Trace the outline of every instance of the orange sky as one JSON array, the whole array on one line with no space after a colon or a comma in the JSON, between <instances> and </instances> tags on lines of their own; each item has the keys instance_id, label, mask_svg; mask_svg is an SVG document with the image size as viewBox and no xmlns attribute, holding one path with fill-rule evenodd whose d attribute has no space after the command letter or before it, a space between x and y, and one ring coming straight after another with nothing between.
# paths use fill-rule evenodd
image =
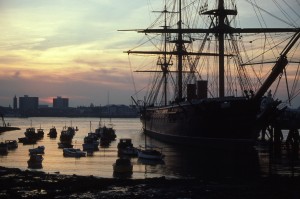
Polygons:
<instances>
[{"instance_id":1,"label":"orange sky","mask_svg":"<svg viewBox=\"0 0 300 199\"><path fill-rule=\"evenodd\" d=\"M133 32L120 32L116 30L125 29L146 28L155 17L150 15L151 10L160 10L162 0L83 0L53 0L49 1L33 0L0 0L0 23L1 27L0 42L0 93L0 106L12 105L12 100L15 95L19 97L25 95L40 97L40 104L51 104L51 99L56 96L69 97L71 106L88 105L92 103L96 105L107 104L107 96L110 92L110 104L131 104L130 97L134 92L128 58L123 52L135 46L143 35L139 35ZM249 5L241 1L243 12L242 16L249 21L248 10L244 5ZM148 81L141 77L135 81L142 89Z\"/></svg>"}]
</instances>

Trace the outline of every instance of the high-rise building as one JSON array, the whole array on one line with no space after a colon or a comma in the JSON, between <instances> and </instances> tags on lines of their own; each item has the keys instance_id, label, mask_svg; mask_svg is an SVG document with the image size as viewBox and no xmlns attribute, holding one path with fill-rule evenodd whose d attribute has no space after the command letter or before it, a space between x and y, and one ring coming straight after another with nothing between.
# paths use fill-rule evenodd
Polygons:
<instances>
[{"instance_id":1,"label":"high-rise building","mask_svg":"<svg viewBox=\"0 0 300 199\"><path fill-rule=\"evenodd\" d=\"M19 107L20 111L33 111L38 110L38 104L39 98L37 97L29 97L28 95L24 95L24 97L19 97Z\"/></svg>"},{"instance_id":2,"label":"high-rise building","mask_svg":"<svg viewBox=\"0 0 300 199\"><path fill-rule=\"evenodd\" d=\"M68 108L69 106L69 99L67 98L63 98L60 96L56 97L58 98L53 98L53 108Z\"/></svg>"},{"instance_id":3,"label":"high-rise building","mask_svg":"<svg viewBox=\"0 0 300 199\"><path fill-rule=\"evenodd\" d=\"M17 99L16 94L13 99L13 109L16 110L17 108Z\"/></svg>"}]
</instances>

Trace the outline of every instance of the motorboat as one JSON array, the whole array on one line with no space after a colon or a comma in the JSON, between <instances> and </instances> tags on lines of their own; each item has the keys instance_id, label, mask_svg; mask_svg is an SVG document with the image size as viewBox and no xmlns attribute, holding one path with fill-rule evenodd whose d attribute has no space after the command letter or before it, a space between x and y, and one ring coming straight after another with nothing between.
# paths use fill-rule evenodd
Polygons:
<instances>
[{"instance_id":1,"label":"motorboat","mask_svg":"<svg viewBox=\"0 0 300 199\"><path fill-rule=\"evenodd\" d=\"M118 149L130 147L133 147L132 140L133 139L127 138L122 138L119 140L118 147L117 145Z\"/></svg>"},{"instance_id":2,"label":"motorboat","mask_svg":"<svg viewBox=\"0 0 300 199\"><path fill-rule=\"evenodd\" d=\"M51 138L56 138L57 136L57 132L55 127L52 127L49 131L49 133L47 135Z\"/></svg>"},{"instance_id":3,"label":"motorboat","mask_svg":"<svg viewBox=\"0 0 300 199\"><path fill-rule=\"evenodd\" d=\"M68 142L72 141L73 138L75 134L75 130L74 127L64 127L62 131L61 132L60 139L62 142L66 141L70 141Z\"/></svg>"},{"instance_id":4,"label":"motorboat","mask_svg":"<svg viewBox=\"0 0 300 199\"><path fill-rule=\"evenodd\" d=\"M69 148L65 148L64 147L63 152L64 157L79 157L77 158L81 157L85 157L86 156L86 152L80 150L80 149Z\"/></svg>"},{"instance_id":5,"label":"motorboat","mask_svg":"<svg viewBox=\"0 0 300 199\"><path fill-rule=\"evenodd\" d=\"M138 155L138 151L139 151L137 148L133 147L125 147L127 148L119 149L118 151L119 155L133 156L137 156Z\"/></svg>"},{"instance_id":6,"label":"motorboat","mask_svg":"<svg viewBox=\"0 0 300 199\"><path fill-rule=\"evenodd\" d=\"M133 166L130 160L131 159L124 158L121 158L117 159L115 163L113 165L113 169L115 173L132 173L133 169Z\"/></svg>"},{"instance_id":7,"label":"motorboat","mask_svg":"<svg viewBox=\"0 0 300 199\"><path fill-rule=\"evenodd\" d=\"M37 140L38 139L26 137L21 137L23 138L18 138L19 142L22 143L24 144L22 145L35 144L36 144Z\"/></svg>"},{"instance_id":8,"label":"motorboat","mask_svg":"<svg viewBox=\"0 0 300 199\"><path fill-rule=\"evenodd\" d=\"M99 147L99 142L97 136L93 133L89 133L88 136L87 135L84 139L84 143L82 144L84 152L85 151L97 151L99 150L98 145Z\"/></svg>"},{"instance_id":9,"label":"motorboat","mask_svg":"<svg viewBox=\"0 0 300 199\"><path fill-rule=\"evenodd\" d=\"M117 136L116 135L115 130L112 126L112 125L108 127L107 127L104 125L103 127L99 126L96 130L96 134L102 139L104 140L113 141L115 140Z\"/></svg>"},{"instance_id":10,"label":"motorboat","mask_svg":"<svg viewBox=\"0 0 300 199\"><path fill-rule=\"evenodd\" d=\"M7 143L8 150L14 149L18 148L18 144L16 140L5 140L6 145Z\"/></svg>"},{"instance_id":11,"label":"motorboat","mask_svg":"<svg viewBox=\"0 0 300 199\"><path fill-rule=\"evenodd\" d=\"M8 153L8 147L6 143L2 142L0 144L0 155L7 155Z\"/></svg>"},{"instance_id":12,"label":"motorboat","mask_svg":"<svg viewBox=\"0 0 300 199\"><path fill-rule=\"evenodd\" d=\"M65 148L73 148L73 144L72 146L71 142L59 142L58 144L58 148L62 149Z\"/></svg>"},{"instance_id":13,"label":"motorboat","mask_svg":"<svg viewBox=\"0 0 300 199\"><path fill-rule=\"evenodd\" d=\"M28 164L28 168L30 168L37 169L42 168L42 162L44 158L43 159L42 155L38 154L33 154L29 156L31 157L30 158L27 162Z\"/></svg>"},{"instance_id":14,"label":"motorboat","mask_svg":"<svg viewBox=\"0 0 300 199\"><path fill-rule=\"evenodd\" d=\"M154 148L158 148L156 147L147 147L147 148L139 150L138 151L138 158L154 160L162 160L164 158L164 154L160 151Z\"/></svg>"},{"instance_id":15,"label":"motorboat","mask_svg":"<svg viewBox=\"0 0 300 199\"><path fill-rule=\"evenodd\" d=\"M37 137L40 139L44 137L44 129L41 128L41 125L39 129L37 129Z\"/></svg>"},{"instance_id":16,"label":"motorboat","mask_svg":"<svg viewBox=\"0 0 300 199\"><path fill-rule=\"evenodd\" d=\"M120 155L137 156L138 154L138 149L134 147L133 148L132 140L128 138L124 138L120 139L120 140L118 144L118 154Z\"/></svg>"},{"instance_id":17,"label":"motorboat","mask_svg":"<svg viewBox=\"0 0 300 199\"><path fill-rule=\"evenodd\" d=\"M37 148L29 149L29 153L32 154L44 154L45 147L43 146L38 146Z\"/></svg>"}]
</instances>

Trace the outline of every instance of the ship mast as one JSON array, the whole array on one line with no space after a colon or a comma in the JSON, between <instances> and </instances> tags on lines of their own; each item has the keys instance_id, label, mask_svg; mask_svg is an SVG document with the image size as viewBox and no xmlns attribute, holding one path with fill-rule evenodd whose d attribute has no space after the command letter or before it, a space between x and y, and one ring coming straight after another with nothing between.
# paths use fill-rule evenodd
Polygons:
<instances>
[{"instance_id":1,"label":"ship mast","mask_svg":"<svg viewBox=\"0 0 300 199\"><path fill-rule=\"evenodd\" d=\"M183 46L182 29L182 17L181 4L181 0L179 0L179 13L178 30L178 40L176 46L177 44L178 62L178 96L178 100L180 100L181 102L182 96L182 76L183 58Z\"/></svg>"},{"instance_id":2,"label":"ship mast","mask_svg":"<svg viewBox=\"0 0 300 199\"><path fill-rule=\"evenodd\" d=\"M166 54L167 48L167 33L164 33L164 52L165 52L163 56L164 56L163 69L162 67L163 72L164 84L164 104L166 107L167 103L167 80L168 66L169 64L167 62L167 52ZM165 22L164 26L164 29L167 29L167 9L165 4L164 15L165 19L164 24Z\"/></svg>"},{"instance_id":3,"label":"ship mast","mask_svg":"<svg viewBox=\"0 0 300 199\"><path fill-rule=\"evenodd\" d=\"M218 24L219 32L218 36L219 46L219 97L224 97L224 57L224 36L225 22L224 22L226 15L224 11L224 0L219 0L218 9Z\"/></svg>"},{"instance_id":4,"label":"ship mast","mask_svg":"<svg viewBox=\"0 0 300 199\"><path fill-rule=\"evenodd\" d=\"M236 16L237 12L236 7L232 8L225 8L225 0L218 0L216 9L200 11L200 15L208 15L211 19L216 21L211 23L215 26L204 29L200 28L182 28L182 0L178 0L178 17L177 28L174 29L167 26L166 15L168 12L165 6L165 23L163 28L155 28L139 29L133 30L139 33L149 34L158 33L164 34L164 49L161 51L140 51L130 50L125 52L129 54L142 54L163 55L157 64L161 66L161 71L136 71L139 72L162 72L164 80L164 103L167 104L167 74L171 72L177 72L177 80L176 84L177 91L175 94L176 100L181 101L183 98L183 61L184 56L218 56L219 73L218 71L219 79L218 85L219 87L219 97L225 97L225 57L233 57L225 52L225 35L230 34L230 35L234 34L253 33L257 34L260 33L295 33L299 33L300 29L298 28L238 28L230 26L228 16ZM216 36L218 45L217 53L203 52L188 52L185 47L185 43L189 43L192 41L185 41L183 37L184 34L191 34L212 34ZM263 89L259 90L255 98L257 99L263 96L266 91L276 79L285 66L283 66L279 73L270 75L273 77L268 79L266 84L263 85ZM169 65L172 65L171 60L168 56L172 56L174 54L177 58L177 71L169 71ZM175 43L175 50L167 49L167 42ZM172 34L178 35L176 39L172 41L168 40L168 36ZM289 48L290 49L300 37L296 36ZM289 50L287 50L282 57L285 57ZM283 58L279 60L285 59Z\"/></svg>"}]
</instances>

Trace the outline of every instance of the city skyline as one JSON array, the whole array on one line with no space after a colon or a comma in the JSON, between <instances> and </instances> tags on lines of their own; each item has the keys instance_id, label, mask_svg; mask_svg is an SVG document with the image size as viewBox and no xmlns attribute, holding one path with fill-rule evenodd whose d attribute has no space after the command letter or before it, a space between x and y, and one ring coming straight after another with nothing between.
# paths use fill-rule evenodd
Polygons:
<instances>
[{"instance_id":1,"label":"city skyline","mask_svg":"<svg viewBox=\"0 0 300 199\"><path fill-rule=\"evenodd\" d=\"M72 99L63 97L64 96L58 96L54 97L50 103L47 103L41 102L39 96L31 96L27 95L19 96L16 95L12 97L11 102L8 106L1 106L6 108L10 107L13 109L19 109L20 107L20 99L29 98L37 98L37 105L40 107L46 107L44 106L56 108L81 107L88 107L92 106L96 107L100 107L116 105L126 105L127 107L127 104L97 104L91 103L83 105L75 106L70 106L69 103ZM129 104L129 106L131 105L133 104Z\"/></svg>"},{"instance_id":2,"label":"city skyline","mask_svg":"<svg viewBox=\"0 0 300 199\"><path fill-rule=\"evenodd\" d=\"M0 79L1 87L0 106L12 105L12 96L19 95L40 96L40 101L45 104L50 104L55 96L71 97L70 106L78 106L92 104L107 104L109 99L110 103L119 104L131 104L130 96L134 93L127 55L122 52L133 46L133 38L137 35L117 31L121 29L143 27L140 22L150 19L142 13L149 9L147 2L138 0L123 1L109 0L89 0L85 1L73 0L60 0L48 1L26 0L20 2L16 0L8 1L0 0L1 11L0 15L1 19L2 33L0 37Z\"/></svg>"}]
</instances>

